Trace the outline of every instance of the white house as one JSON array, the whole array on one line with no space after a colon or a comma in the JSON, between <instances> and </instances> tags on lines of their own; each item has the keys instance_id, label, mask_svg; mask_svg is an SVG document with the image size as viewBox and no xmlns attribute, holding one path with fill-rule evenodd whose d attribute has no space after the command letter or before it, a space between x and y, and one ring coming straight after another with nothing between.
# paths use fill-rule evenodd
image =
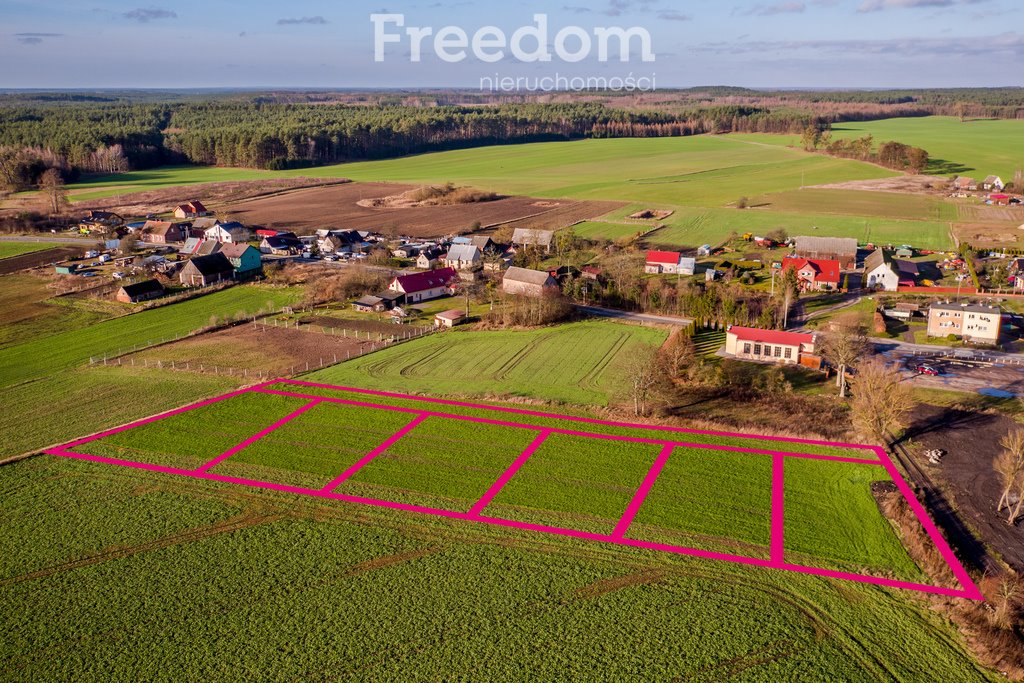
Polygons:
<instances>
[{"instance_id":1,"label":"white house","mask_svg":"<svg viewBox=\"0 0 1024 683\"><path fill-rule=\"evenodd\" d=\"M696 266L696 259L689 257L684 257L677 252L655 251L648 251L645 264L645 272L651 274L669 274L694 275Z\"/></svg>"},{"instance_id":2,"label":"white house","mask_svg":"<svg viewBox=\"0 0 1024 683\"><path fill-rule=\"evenodd\" d=\"M405 295L405 304L411 304L434 299L450 294L454 285L458 283L459 279L455 270L450 268L443 268L437 270L397 277L392 282L389 287L390 291Z\"/></svg>"},{"instance_id":3,"label":"white house","mask_svg":"<svg viewBox=\"0 0 1024 683\"><path fill-rule=\"evenodd\" d=\"M1001 191L1005 189L1005 184L999 176L991 175L983 179L982 188L987 191Z\"/></svg>"},{"instance_id":4,"label":"white house","mask_svg":"<svg viewBox=\"0 0 1024 683\"><path fill-rule=\"evenodd\" d=\"M453 244L444 259L444 265L457 270L473 270L482 262L482 254L478 247L471 244Z\"/></svg>"},{"instance_id":5,"label":"white house","mask_svg":"<svg viewBox=\"0 0 1024 683\"><path fill-rule=\"evenodd\" d=\"M247 242L252 238L249 230L239 223L220 223L206 230L204 234L206 240L229 244L234 244Z\"/></svg>"}]
</instances>

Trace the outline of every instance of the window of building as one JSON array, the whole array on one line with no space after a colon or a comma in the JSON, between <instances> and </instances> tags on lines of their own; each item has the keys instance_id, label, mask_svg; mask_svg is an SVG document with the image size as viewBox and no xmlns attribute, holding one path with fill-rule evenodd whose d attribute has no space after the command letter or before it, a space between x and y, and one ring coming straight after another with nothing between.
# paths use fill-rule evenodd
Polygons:
<instances>
[{"instance_id":1,"label":"window of building","mask_svg":"<svg viewBox=\"0 0 1024 683\"><path fill-rule=\"evenodd\" d=\"M743 347L743 353L748 356L751 352L752 346L750 343L745 343Z\"/></svg>"},{"instance_id":2,"label":"window of building","mask_svg":"<svg viewBox=\"0 0 1024 683\"><path fill-rule=\"evenodd\" d=\"M754 349L754 355L759 356L761 355L762 348L760 344L755 344Z\"/></svg>"},{"instance_id":3,"label":"window of building","mask_svg":"<svg viewBox=\"0 0 1024 683\"><path fill-rule=\"evenodd\" d=\"M774 351L774 355L777 359L778 358L782 356L782 347L776 347Z\"/></svg>"},{"instance_id":4,"label":"window of building","mask_svg":"<svg viewBox=\"0 0 1024 683\"><path fill-rule=\"evenodd\" d=\"M785 356L783 356L787 359L791 359L792 357L792 348L786 348L785 351Z\"/></svg>"}]
</instances>

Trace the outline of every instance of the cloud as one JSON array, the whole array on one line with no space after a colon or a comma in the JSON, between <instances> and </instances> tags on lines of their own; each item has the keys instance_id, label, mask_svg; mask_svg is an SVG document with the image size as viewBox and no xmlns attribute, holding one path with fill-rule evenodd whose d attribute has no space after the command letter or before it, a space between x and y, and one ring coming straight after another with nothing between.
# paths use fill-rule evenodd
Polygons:
<instances>
[{"instance_id":1,"label":"cloud","mask_svg":"<svg viewBox=\"0 0 1024 683\"><path fill-rule=\"evenodd\" d=\"M177 13L171 10L156 8L139 8L122 13L124 18L142 23L147 23L151 21L165 19L173 19L178 17Z\"/></svg>"},{"instance_id":2,"label":"cloud","mask_svg":"<svg viewBox=\"0 0 1024 683\"><path fill-rule=\"evenodd\" d=\"M1014 32L1007 32L998 35L979 37L922 38L918 37L887 39L808 40L802 41L762 41L735 43L718 42L699 45L693 49L701 52L727 54L752 53L790 53L806 51L822 54L833 53L844 55L872 55L895 56L907 58L964 57L1007 55L1019 58L1024 56L1024 35Z\"/></svg>"},{"instance_id":3,"label":"cloud","mask_svg":"<svg viewBox=\"0 0 1024 683\"><path fill-rule=\"evenodd\" d=\"M277 25L324 25L330 23L323 17L317 14L317 16L294 18L284 18L276 20Z\"/></svg>"},{"instance_id":4,"label":"cloud","mask_svg":"<svg viewBox=\"0 0 1024 683\"><path fill-rule=\"evenodd\" d=\"M789 13L801 13L806 10L806 6L804 2L792 0L770 4L758 4L742 13L746 15L763 16L771 16Z\"/></svg>"},{"instance_id":5,"label":"cloud","mask_svg":"<svg viewBox=\"0 0 1024 683\"><path fill-rule=\"evenodd\" d=\"M690 21L693 19L692 15L685 14L675 10L663 10L658 12L657 17L662 20L671 21Z\"/></svg>"},{"instance_id":6,"label":"cloud","mask_svg":"<svg viewBox=\"0 0 1024 683\"><path fill-rule=\"evenodd\" d=\"M567 5L562 7L563 10L580 14L590 14L595 13L613 17L617 17L632 11L639 11L644 12L649 11L654 3L654 0L640 0L638 3L633 0L608 0L608 6L603 9L595 9L589 6ZM668 10L662 11L669 14L677 14L680 16L686 16L676 12Z\"/></svg>"},{"instance_id":7,"label":"cloud","mask_svg":"<svg viewBox=\"0 0 1024 683\"><path fill-rule=\"evenodd\" d=\"M28 45L34 45L41 44L45 39L52 38L62 37L65 34L57 33L25 32L13 34L19 42Z\"/></svg>"},{"instance_id":8,"label":"cloud","mask_svg":"<svg viewBox=\"0 0 1024 683\"><path fill-rule=\"evenodd\" d=\"M864 0L857 11L862 12L873 12L891 9L940 8L945 8L960 5L967 5L978 4L989 0Z\"/></svg>"}]
</instances>

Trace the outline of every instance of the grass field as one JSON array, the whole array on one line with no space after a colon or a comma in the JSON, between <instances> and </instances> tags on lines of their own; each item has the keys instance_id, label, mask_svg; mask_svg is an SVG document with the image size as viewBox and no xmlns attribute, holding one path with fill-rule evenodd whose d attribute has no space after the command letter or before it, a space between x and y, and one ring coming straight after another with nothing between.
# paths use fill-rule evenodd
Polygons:
<instances>
[{"instance_id":1,"label":"grass field","mask_svg":"<svg viewBox=\"0 0 1024 683\"><path fill-rule=\"evenodd\" d=\"M38 251L42 251L47 249L52 248L53 244L33 242L22 242L0 241L0 259L8 258Z\"/></svg>"},{"instance_id":2,"label":"grass field","mask_svg":"<svg viewBox=\"0 0 1024 683\"><path fill-rule=\"evenodd\" d=\"M337 385L441 394L486 395L508 395L579 404L607 405L623 387L619 368L633 350L644 345L660 345L668 337L665 331L601 321L524 331L492 332L453 331L418 340L311 374L310 380Z\"/></svg>"},{"instance_id":3,"label":"grass field","mask_svg":"<svg viewBox=\"0 0 1024 683\"><path fill-rule=\"evenodd\" d=\"M15 679L81 681L243 678L314 680L544 679L549 680L703 680L996 681L973 666L943 618L885 589L741 567L624 548L593 549L593 544L555 537L542 545L524 534L419 517L412 526L406 514L346 505L329 505L283 494L249 492L167 476L45 457L10 465L0 480L3 554L0 599L0 668Z\"/></svg>"}]
</instances>

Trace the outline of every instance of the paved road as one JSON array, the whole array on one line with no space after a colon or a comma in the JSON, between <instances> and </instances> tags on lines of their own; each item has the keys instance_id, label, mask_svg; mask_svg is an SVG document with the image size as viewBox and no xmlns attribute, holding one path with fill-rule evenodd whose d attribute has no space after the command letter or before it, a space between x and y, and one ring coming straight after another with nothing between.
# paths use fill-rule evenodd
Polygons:
<instances>
[{"instance_id":1,"label":"paved road","mask_svg":"<svg viewBox=\"0 0 1024 683\"><path fill-rule=\"evenodd\" d=\"M806 308L807 304L812 302L816 299L825 297L812 297L798 301L789 318L789 325L796 329L792 331L805 332L804 326L812 320L831 314L839 310L850 307L859 303L863 296L858 293L848 293L843 295L841 300L833 305L807 313Z\"/></svg>"},{"instance_id":2,"label":"paved road","mask_svg":"<svg viewBox=\"0 0 1024 683\"><path fill-rule=\"evenodd\" d=\"M580 304L576 304L577 309L595 316L628 320L652 324L663 324L679 326L688 326L693 323L693 319L678 317L636 313L593 306L585 306Z\"/></svg>"}]
</instances>

